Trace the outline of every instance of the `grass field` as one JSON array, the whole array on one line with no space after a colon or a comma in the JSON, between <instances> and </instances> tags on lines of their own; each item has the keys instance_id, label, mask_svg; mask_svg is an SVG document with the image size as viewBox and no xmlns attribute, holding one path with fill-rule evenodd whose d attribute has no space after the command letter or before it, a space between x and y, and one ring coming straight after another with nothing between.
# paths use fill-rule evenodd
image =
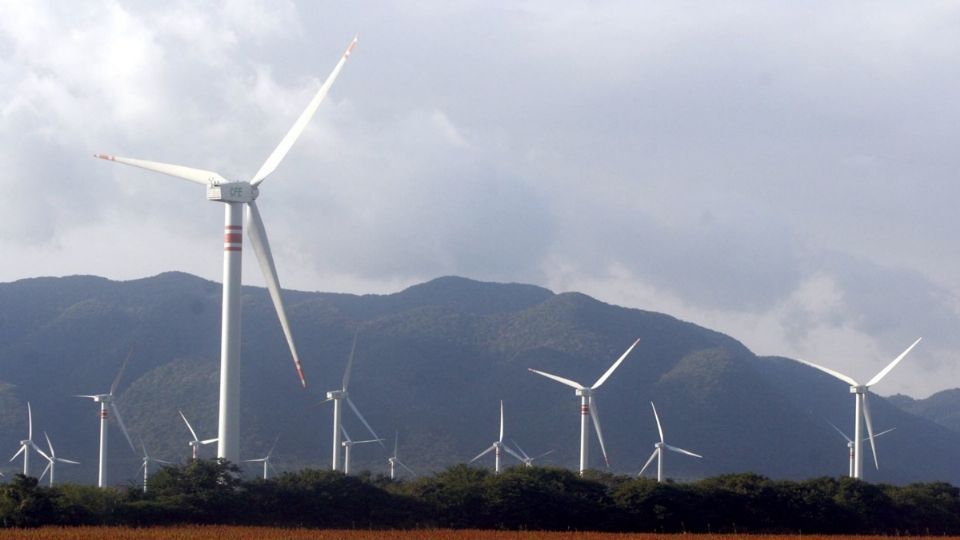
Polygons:
<instances>
[{"instance_id":1,"label":"grass field","mask_svg":"<svg viewBox=\"0 0 960 540\"><path fill-rule=\"evenodd\" d=\"M85 539L158 540L199 540L222 539L251 540L258 539L325 540L518 540L526 539L537 540L653 540L668 539L675 540L679 537L694 537L698 540L784 540L790 538L800 540L841 540L847 538L864 539L864 537L797 535L784 536L770 535L710 535L625 534L580 532L530 532L475 530L416 530L394 531L285 529L254 527L193 526L189 527L161 527L136 529L132 528L112 527L45 528L25 530L0 530L0 539L63 540ZM947 540L952 537L897 537L906 538Z\"/></svg>"}]
</instances>

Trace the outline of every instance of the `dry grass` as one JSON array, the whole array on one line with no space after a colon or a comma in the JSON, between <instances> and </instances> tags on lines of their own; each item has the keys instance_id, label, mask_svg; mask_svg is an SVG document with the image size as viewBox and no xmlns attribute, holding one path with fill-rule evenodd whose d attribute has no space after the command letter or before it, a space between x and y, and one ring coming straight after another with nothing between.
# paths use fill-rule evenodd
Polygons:
<instances>
[{"instance_id":1,"label":"dry grass","mask_svg":"<svg viewBox=\"0 0 960 540\"><path fill-rule=\"evenodd\" d=\"M127 528L119 527L91 527L59 528L49 527L27 530L0 530L0 539L61 540L95 539L140 540L210 540L215 539L248 540L260 539L323 540L544 540L674 540L679 536L692 537L698 540L785 540L789 538L807 540L841 540L860 537L827 536L725 535L707 535L624 534L580 532L536 532L465 530L445 530L441 529L393 531L288 529L258 527L191 526L181 527ZM952 537L935 537L939 540L948 540ZM911 537L919 539L934 537Z\"/></svg>"}]
</instances>

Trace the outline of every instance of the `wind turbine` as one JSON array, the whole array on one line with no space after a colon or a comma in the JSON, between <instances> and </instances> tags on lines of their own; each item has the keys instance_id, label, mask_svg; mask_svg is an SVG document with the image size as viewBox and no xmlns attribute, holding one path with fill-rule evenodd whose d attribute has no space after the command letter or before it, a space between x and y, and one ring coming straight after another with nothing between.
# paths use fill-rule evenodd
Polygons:
<instances>
[{"instance_id":1,"label":"wind turbine","mask_svg":"<svg viewBox=\"0 0 960 540\"><path fill-rule=\"evenodd\" d=\"M239 461L239 384L241 285L242 216L245 206L248 237L256 255L295 365L302 386L307 386L287 319L278 278L263 222L255 201L259 194L259 186L278 166L296 141L327 94L357 42L355 36L331 73L288 132L250 181L229 181L218 173L184 166L105 155L95 157L142 168L194 182L206 186L207 200L225 203L225 215L220 383L218 434L218 457L235 463Z\"/></svg>"},{"instance_id":2,"label":"wind turbine","mask_svg":"<svg viewBox=\"0 0 960 540\"><path fill-rule=\"evenodd\" d=\"M862 443L864 439L862 433L861 415L865 420L868 436L876 468L879 468L869 407L868 395L869 387L879 383L923 338L919 338L865 384L861 384L849 376L832 369L815 364L811 362L800 359L796 361L826 373L850 385L850 393L855 394L854 454L854 465L853 478L862 478L862 468L863 460Z\"/></svg>"},{"instance_id":3,"label":"wind turbine","mask_svg":"<svg viewBox=\"0 0 960 540\"><path fill-rule=\"evenodd\" d=\"M658 415L654 404L651 402L661 442L655 443L655 450L638 474L638 476L642 475L645 470L652 462L657 457L657 482L663 482L663 450L666 449L698 458L702 458L702 456L687 450L669 445L665 443L664 435Z\"/></svg>"},{"instance_id":4,"label":"wind turbine","mask_svg":"<svg viewBox=\"0 0 960 540\"><path fill-rule=\"evenodd\" d=\"M23 469L24 476L30 476L30 450L32 449L45 458L50 459L32 440L32 410L29 402L27 402L28 416L28 438L20 441L20 448L9 461L12 462L22 453L24 462Z\"/></svg>"},{"instance_id":5,"label":"wind turbine","mask_svg":"<svg viewBox=\"0 0 960 540\"><path fill-rule=\"evenodd\" d=\"M608 379L639 342L639 337L611 366L592 386L587 387L571 380L534 369L528 369L532 372L574 388L581 399L580 416L581 414L580 455L579 471L581 476L588 467L589 424L591 417L606 465L609 466L595 402L594 392Z\"/></svg>"},{"instance_id":6,"label":"wind turbine","mask_svg":"<svg viewBox=\"0 0 960 540\"><path fill-rule=\"evenodd\" d=\"M835 425L828 420L827 422L846 440L849 454L849 476L853 477L855 465L855 453L854 451L855 445L854 441ZM891 428L874 435L874 439L891 432L897 428Z\"/></svg>"},{"instance_id":7,"label":"wind turbine","mask_svg":"<svg viewBox=\"0 0 960 540\"><path fill-rule=\"evenodd\" d=\"M99 414L100 422L99 454L98 487L107 487L108 422L109 412L112 411L124 435L130 446L131 450L136 451L114 400L114 395L133 351L132 348L113 382L108 393L91 395L79 395L75 397L88 398L101 405Z\"/></svg>"},{"instance_id":8,"label":"wind turbine","mask_svg":"<svg viewBox=\"0 0 960 540\"><path fill-rule=\"evenodd\" d=\"M271 462L270 462L273 451L279 438L279 434L268 452L265 457L261 458L244 460L244 462L263 462L263 479L266 480L269 478L268 469L272 469L276 472Z\"/></svg>"},{"instance_id":9,"label":"wind turbine","mask_svg":"<svg viewBox=\"0 0 960 540\"><path fill-rule=\"evenodd\" d=\"M395 443L394 450L392 456L388 458L388 461L390 469L390 479L395 481L395 471L396 465L399 465L409 472L410 474L415 476L415 473L408 467L399 460L398 455L398 432L395 432Z\"/></svg>"},{"instance_id":10,"label":"wind turbine","mask_svg":"<svg viewBox=\"0 0 960 540\"><path fill-rule=\"evenodd\" d=\"M171 465L173 464L171 462L155 458L150 457L142 440L140 440L143 452L142 459L142 464L138 472L143 471L143 492L146 493L148 484L149 472L149 463L155 463Z\"/></svg>"},{"instance_id":11,"label":"wind turbine","mask_svg":"<svg viewBox=\"0 0 960 540\"><path fill-rule=\"evenodd\" d=\"M522 462L523 458L507 446L503 444L504 432L504 416L503 401L500 399L500 423L499 436L498 440L494 441L491 446L472 459L469 463L473 463L491 451L495 451L495 473L499 474L501 471L502 452L505 451L517 459Z\"/></svg>"},{"instance_id":12,"label":"wind turbine","mask_svg":"<svg viewBox=\"0 0 960 540\"><path fill-rule=\"evenodd\" d=\"M333 435L332 458L332 470L340 470L340 446L348 447L341 444L340 435L342 431L342 402L345 401L367 429L371 433L375 440L382 441L364 418L350 398L347 391L354 359L358 333L355 333L349 359L343 376L341 389L327 392L327 398L323 403L333 401Z\"/></svg>"},{"instance_id":13,"label":"wind turbine","mask_svg":"<svg viewBox=\"0 0 960 540\"><path fill-rule=\"evenodd\" d=\"M55 467L57 462L71 464L80 464L79 462L62 458L56 457L55 451L49 437L45 431L44 436L48 444L49 454L48 456L44 456L48 461L47 467L44 470L39 479L40 481L49 471L49 486L54 487Z\"/></svg>"},{"instance_id":14,"label":"wind turbine","mask_svg":"<svg viewBox=\"0 0 960 540\"><path fill-rule=\"evenodd\" d=\"M519 452L523 456L522 461L525 467L533 467L533 462L555 452L555 450L550 450L534 457L529 456L519 445L516 441L512 441L515 446Z\"/></svg>"},{"instance_id":15,"label":"wind turbine","mask_svg":"<svg viewBox=\"0 0 960 540\"><path fill-rule=\"evenodd\" d=\"M198 449L200 445L206 445L218 441L218 438L213 438L202 440L199 439L196 433L182 411L178 410L181 417L185 423L192 436L192 440L187 443L192 449L192 459L195 460L198 458Z\"/></svg>"},{"instance_id":16,"label":"wind turbine","mask_svg":"<svg viewBox=\"0 0 960 540\"><path fill-rule=\"evenodd\" d=\"M346 476L350 473L350 458L352 446L356 445L372 443L382 443L382 439L375 439L358 441L354 441L350 438L345 429L341 427L344 438L341 444L344 448L344 458L343 471Z\"/></svg>"}]
</instances>

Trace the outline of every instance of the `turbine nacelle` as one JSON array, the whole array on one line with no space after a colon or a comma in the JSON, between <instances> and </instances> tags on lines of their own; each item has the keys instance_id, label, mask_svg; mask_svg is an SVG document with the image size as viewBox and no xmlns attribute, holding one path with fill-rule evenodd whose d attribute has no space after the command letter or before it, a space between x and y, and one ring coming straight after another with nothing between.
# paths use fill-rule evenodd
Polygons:
<instances>
[{"instance_id":1,"label":"turbine nacelle","mask_svg":"<svg viewBox=\"0 0 960 540\"><path fill-rule=\"evenodd\" d=\"M259 189L249 182L211 182L207 187L207 200L228 203L251 203L259 196Z\"/></svg>"},{"instance_id":2,"label":"turbine nacelle","mask_svg":"<svg viewBox=\"0 0 960 540\"><path fill-rule=\"evenodd\" d=\"M866 394L870 388L866 385L855 385L857 386L852 385L849 390L851 394Z\"/></svg>"},{"instance_id":3,"label":"turbine nacelle","mask_svg":"<svg viewBox=\"0 0 960 540\"><path fill-rule=\"evenodd\" d=\"M592 388L581 387L581 388L576 389L575 394L579 397L588 397L592 396L593 392Z\"/></svg>"},{"instance_id":4,"label":"turbine nacelle","mask_svg":"<svg viewBox=\"0 0 960 540\"><path fill-rule=\"evenodd\" d=\"M348 395L347 391L343 390L335 390L333 391L328 391L326 394L328 400L341 399L345 399Z\"/></svg>"}]
</instances>

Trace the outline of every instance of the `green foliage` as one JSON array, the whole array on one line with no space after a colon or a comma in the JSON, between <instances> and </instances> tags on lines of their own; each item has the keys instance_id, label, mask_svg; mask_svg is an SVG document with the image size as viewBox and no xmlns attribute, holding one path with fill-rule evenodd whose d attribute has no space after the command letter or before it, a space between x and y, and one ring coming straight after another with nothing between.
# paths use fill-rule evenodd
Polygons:
<instances>
[{"instance_id":1,"label":"green foliage","mask_svg":"<svg viewBox=\"0 0 960 540\"><path fill-rule=\"evenodd\" d=\"M55 519L54 507L46 490L38 486L37 478L29 477L17 473L9 484L4 485L0 491L0 520L4 527L35 527L45 524L53 523Z\"/></svg>"}]
</instances>

